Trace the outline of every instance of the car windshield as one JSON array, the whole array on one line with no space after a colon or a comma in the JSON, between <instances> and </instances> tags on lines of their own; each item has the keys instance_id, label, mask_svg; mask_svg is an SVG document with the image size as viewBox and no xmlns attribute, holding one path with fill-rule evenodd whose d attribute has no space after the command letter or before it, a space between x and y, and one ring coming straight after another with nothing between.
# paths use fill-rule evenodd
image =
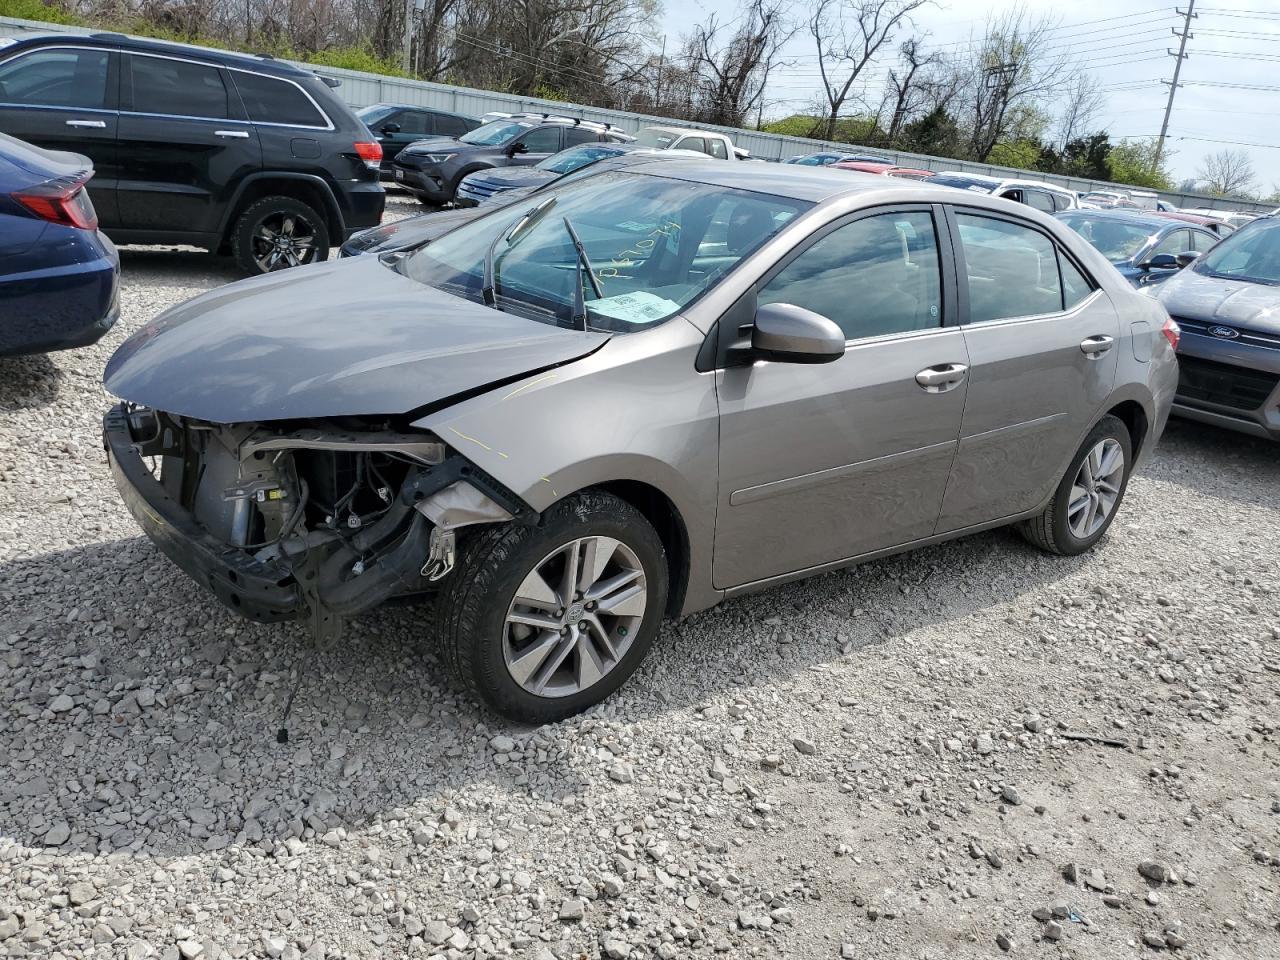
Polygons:
<instances>
[{"instance_id":1,"label":"car windshield","mask_svg":"<svg viewBox=\"0 0 1280 960\"><path fill-rule=\"evenodd\" d=\"M991 193L998 184L992 181L951 174L939 174L930 178L930 185L939 185L985 193Z\"/></svg>"},{"instance_id":2,"label":"car windshield","mask_svg":"<svg viewBox=\"0 0 1280 960\"><path fill-rule=\"evenodd\" d=\"M385 104L375 104L356 111L357 117L367 126L371 128L388 116L397 108L393 106Z\"/></svg>"},{"instance_id":3,"label":"car windshield","mask_svg":"<svg viewBox=\"0 0 1280 960\"><path fill-rule=\"evenodd\" d=\"M1116 263L1129 260L1144 248L1159 228L1138 222L1120 220L1102 216L1092 216L1086 213L1061 214L1059 218L1083 237L1109 260Z\"/></svg>"},{"instance_id":4,"label":"car windshield","mask_svg":"<svg viewBox=\"0 0 1280 960\"><path fill-rule=\"evenodd\" d=\"M611 157L626 152L610 145L601 143L578 146L561 151L535 165L537 169L562 175L606 157Z\"/></svg>"},{"instance_id":5,"label":"car windshield","mask_svg":"<svg viewBox=\"0 0 1280 960\"><path fill-rule=\"evenodd\" d=\"M464 134L458 138L461 142L476 145L490 146L503 145L532 128L533 123L504 119L490 122Z\"/></svg>"},{"instance_id":6,"label":"car windshield","mask_svg":"<svg viewBox=\"0 0 1280 960\"><path fill-rule=\"evenodd\" d=\"M626 333L659 324L686 307L811 204L807 202L720 186L621 171L600 173L539 194L538 202L521 201L457 228L406 257L395 267L414 280L477 302L484 302L485 258L495 240L491 279L495 307L546 323L573 327L575 312L575 283L583 283L588 327ZM603 294L596 298L572 243L566 218L580 238Z\"/></svg>"},{"instance_id":7,"label":"car windshield","mask_svg":"<svg viewBox=\"0 0 1280 960\"><path fill-rule=\"evenodd\" d=\"M1274 285L1280 285L1280 219L1267 218L1250 222L1222 240L1209 251L1195 261L1194 270L1198 273L1215 277Z\"/></svg>"},{"instance_id":8,"label":"car windshield","mask_svg":"<svg viewBox=\"0 0 1280 960\"><path fill-rule=\"evenodd\" d=\"M638 145L666 149L678 138L676 132L651 129L642 129L636 135L634 142Z\"/></svg>"}]
</instances>

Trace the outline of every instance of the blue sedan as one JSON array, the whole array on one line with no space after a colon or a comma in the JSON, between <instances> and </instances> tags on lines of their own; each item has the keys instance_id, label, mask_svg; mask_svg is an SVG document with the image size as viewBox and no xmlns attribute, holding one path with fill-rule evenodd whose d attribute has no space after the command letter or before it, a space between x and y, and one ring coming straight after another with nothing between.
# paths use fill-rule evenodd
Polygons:
<instances>
[{"instance_id":1,"label":"blue sedan","mask_svg":"<svg viewBox=\"0 0 1280 960\"><path fill-rule=\"evenodd\" d=\"M1161 283L1196 256L1210 249L1221 238L1204 227L1139 210L1117 209L1107 210L1078 209L1060 212L1056 216L1096 247L1136 289Z\"/></svg>"},{"instance_id":2,"label":"blue sedan","mask_svg":"<svg viewBox=\"0 0 1280 960\"><path fill-rule=\"evenodd\" d=\"M89 159L77 154L45 150L0 133L0 356L39 353L93 344L111 327L118 314L119 259L113 243L97 230L97 216L84 185L94 173Z\"/></svg>"}]
</instances>

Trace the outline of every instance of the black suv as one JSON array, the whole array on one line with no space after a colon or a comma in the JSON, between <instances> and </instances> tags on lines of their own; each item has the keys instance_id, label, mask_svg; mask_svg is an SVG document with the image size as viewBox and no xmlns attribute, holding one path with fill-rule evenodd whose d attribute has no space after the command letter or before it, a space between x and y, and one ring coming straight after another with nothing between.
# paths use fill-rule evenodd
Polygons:
<instances>
[{"instance_id":1,"label":"black suv","mask_svg":"<svg viewBox=\"0 0 1280 960\"><path fill-rule=\"evenodd\" d=\"M590 142L626 142L633 138L610 125L538 113L516 115L491 121L459 137L426 139L413 143L401 150L393 164L395 181L413 191L424 204L441 205L453 202L460 181L467 175L480 169L534 164L566 148Z\"/></svg>"},{"instance_id":2,"label":"black suv","mask_svg":"<svg viewBox=\"0 0 1280 960\"><path fill-rule=\"evenodd\" d=\"M89 190L103 230L117 243L182 243L233 254L245 272L260 273L322 259L352 231L380 223L385 197L377 178L382 149L364 125L319 76L276 60L106 34L85 36L38 35L0 45L0 130L44 147L88 155L97 170Z\"/></svg>"},{"instance_id":3,"label":"black suv","mask_svg":"<svg viewBox=\"0 0 1280 960\"><path fill-rule=\"evenodd\" d=\"M355 115L368 126L382 146L382 169L385 179L393 176L391 164L400 151L410 143L430 137L458 137L480 126L481 121L477 118L435 109L410 105L380 102L357 110Z\"/></svg>"}]
</instances>

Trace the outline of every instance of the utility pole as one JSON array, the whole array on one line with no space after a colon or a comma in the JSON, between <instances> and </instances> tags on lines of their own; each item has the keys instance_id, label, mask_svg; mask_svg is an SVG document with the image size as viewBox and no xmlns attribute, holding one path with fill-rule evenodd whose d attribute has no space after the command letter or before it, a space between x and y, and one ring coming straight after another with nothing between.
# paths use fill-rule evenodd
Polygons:
<instances>
[{"instance_id":1,"label":"utility pole","mask_svg":"<svg viewBox=\"0 0 1280 960\"><path fill-rule=\"evenodd\" d=\"M410 69L412 41L414 30L414 19L415 5L414 0L405 0L404 7L404 36L401 59L401 67L404 72L408 73Z\"/></svg>"},{"instance_id":2,"label":"utility pole","mask_svg":"<svg viewBox=\"0 0 1280 960\"><path fill-rule=\"evenodd\" d=\"M1173 29L1173 35L1181 38L1177 54L1168 49L1168 54L1176 58L1172 82L1160 81L1169 85L1169 93L1161 129L1157 145L1155 161L1158 168L1162 157L1175 94L1179 86L1179 78L1181 65L1188 56L1185 52L1187 40L1194 37L1190 32L1191 20L1198 17L1194 12L1195 0L1189 0L1187 8L1185 12L1175 6L1175 12L1185 18L1182 30Z\"/></svg>"},{"instance_id":3,"label":"utility pole","mask_svg":"<svg viewBox=\"0 0 1280 960\"><path fill-rule=\"evenodd\" d=\"M667 41L667 37L664 33L662 40L662 44L657 73L655 81L654 106L656 109L661 103L661 91L662 77L665 61L665 49Z\"/></svg>"}]
</instances>

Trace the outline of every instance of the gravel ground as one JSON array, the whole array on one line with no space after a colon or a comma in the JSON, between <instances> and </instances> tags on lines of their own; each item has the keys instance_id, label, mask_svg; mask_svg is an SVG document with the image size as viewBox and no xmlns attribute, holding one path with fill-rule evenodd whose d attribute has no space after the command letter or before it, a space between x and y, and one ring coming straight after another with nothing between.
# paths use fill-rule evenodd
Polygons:
<instances>
[{"instance_id":1,"label":"gravel ground","mask_svg":"<svg viewBox=\"0 0 1280 960\"><path fill-rule=\"evenodd\" d=\"M0 361L0 922L0 957L517 957L541 960L608 957L968 958L1014 954L1099 958L1171 954L1211 958L1280 957L1280 458L1277 447L1178 422L1131 490L1111 536L1090 556L1048 559L1005 531L991 533L753 596L666 626L641 672L610 702L574 720L539 729L512 728L446 686L417 607L390 608L355 624L342 651L315 657L300 629L245 623L215 603L144 541L120 504L100 452L101 367L121 340L166 306L235 278L229 265L202 254L125 251L122 321L99 346L49 357ZM275 737L293 675L307 664L283 746Z\"/></svg>"}]
</instances>

